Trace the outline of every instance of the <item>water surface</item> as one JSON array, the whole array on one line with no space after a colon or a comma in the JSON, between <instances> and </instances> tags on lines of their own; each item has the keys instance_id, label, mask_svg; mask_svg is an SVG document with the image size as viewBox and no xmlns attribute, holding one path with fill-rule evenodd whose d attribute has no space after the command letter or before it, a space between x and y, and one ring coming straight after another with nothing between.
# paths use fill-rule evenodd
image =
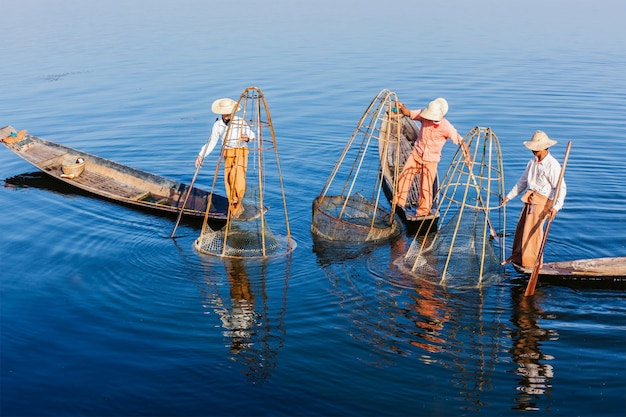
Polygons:
<instances>
[{"instance_id":1,"label":"water surface","mask_svg":"<svg viewBox=\"0 0 626 417\"><path fill-rule=\"evenodd\" d=\"M552 154L562 161L567 140L573 143L566 175L568 194L565 207L552 224L545 258L555 260L626 255L626 144L626 75L622 1L531 1L514 5L493 1L390 5L360 1L316 1L295 7L288 1L221 3L190 1L100 2L26 0L4 5L1 124L160 175L189 183L194 171L193 162L215 119L209 105L218 97L237 98L248 85L262 88L271 111L285 183L292 234L298 245L292 256L262 261L228 261L198 254L192 246L200 231L187 223L180 226L177 240L169 239L175 221L86 196L48 180L6 149L0 151L0 218L2 265L0 284L1 415L513 415L532 410L554 415L623 415L626 411L626 307L624 289L540 283L534 298L523 297L526 278L507 268L501 280L481 289L445 287L415 278L397 266L411 236L354 251L320 248L310 234L311 206L367 105L383 87L395 91L410 109L422 107L435 97L446 97L450 104L449 118L463 135L475 126L491 127L502 144L507 189L514 184L531 155L521 144L540 128L559 141ZM512 231L521 205L519 198L509 204L507 231ZM213 169L202 170L197 185L208 188L212 180ZM448 143L440 169L441 174L455 151Z\"/></svg>"}]
</instances>

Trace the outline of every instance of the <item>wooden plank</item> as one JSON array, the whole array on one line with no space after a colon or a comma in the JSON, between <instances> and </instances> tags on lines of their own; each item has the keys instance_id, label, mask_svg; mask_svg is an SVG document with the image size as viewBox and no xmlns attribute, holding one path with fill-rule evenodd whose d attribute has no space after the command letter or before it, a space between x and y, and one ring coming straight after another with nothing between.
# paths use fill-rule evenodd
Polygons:
<instances>
[{"instance_id":1,"label":"wooden plank","mask_svg":"<svg viewBox=\"0 0 626 417\"><path fill-rule=\"evenodd\" d=\"M626 278L626 257L607 257L605 258L594 258L544 263L539 271L539 276L583 277L603 277ZM520 272L527 274L532 273L532 268L527 268L513 264L514 268Z\"/></svg>"}]
</instances>

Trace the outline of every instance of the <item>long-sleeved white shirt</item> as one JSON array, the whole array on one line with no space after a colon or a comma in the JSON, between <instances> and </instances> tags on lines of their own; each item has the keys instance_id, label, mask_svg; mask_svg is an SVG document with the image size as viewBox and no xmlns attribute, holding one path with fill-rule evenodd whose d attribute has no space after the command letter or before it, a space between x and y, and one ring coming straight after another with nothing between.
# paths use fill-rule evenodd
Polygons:
<instances>
[{"instance_id":1,"label":"long-sleeved white shirt","mask_svg":"<svg viewBox=\"0 0 626 417\"><path fill-rule=\"evenodd\" d=\"M525 170L516 184L505 197L512 199L521 193L527 188L550 199L553 199L556 189L561 170L560 163L549 153L541 161L537 161L537 158L533 158L527 165ZM558 211L563 207L565 197L567 192L564 178L556 200L552 206Z\"/></svg>"},{"instance_id":2,"label":"long-sleeved white shirt","mask_svg":"<svg viewBox=\"0 0 626 417\"><path fill-rule=\"evenodd\" d=\"M247 142L239 139L243 136L246 136L252 140L256 138L254 133L247 123L241 118L241 117L235 116L228 122L231 127L225 144L225 148L240 148L247 147ZM224 142L228 126L220 117L214 124L211 133L207 142L200 150L199 155L203 158L212 152L220 139Z\"/></svg>"}]
</instances>

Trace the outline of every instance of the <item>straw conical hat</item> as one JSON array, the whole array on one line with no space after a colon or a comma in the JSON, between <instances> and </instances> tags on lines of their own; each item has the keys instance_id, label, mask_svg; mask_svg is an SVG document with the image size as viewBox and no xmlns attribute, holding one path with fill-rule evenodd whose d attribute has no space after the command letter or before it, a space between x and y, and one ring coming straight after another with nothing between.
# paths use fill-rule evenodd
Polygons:
<instances>
[{"instance_id":1,"label":"straw conical hat","mask_svg":"<svg viewBox=\"0 0 626 417\"><path fill-rule=\"evenodd\" d=\"M212 104L211 110L215 113L220 115L225 114L231 114L237 103L233 100L229 98L222 98L215 100ZM237 109L237 111L240 110L240 105Z\"/></svg>"},{"instance_id":2,"label":"straw conical hat","mask_svg":"<svg viewBox=\"0 0 626 417\"><path fill-rule=\"evenodd\" d=\"M420 114L423 118L434 121L441 121L447 113L448 109L448 104L446 100L442 98L437 98L429 103L428 105Z\"/></svg>"},{"instance_id":3,"label":"straw conical hat","mask_svg":"<svg viewBox=\"0 0 626 417\"><path fill-rule=\"evenodd\" d=\"M530 141L525 141L524 144L527 148L533 151L539 151L547 149L554 145L558 142L549 138L546 133L538 129L533 135Z\"/></svg>"}]
</instances>

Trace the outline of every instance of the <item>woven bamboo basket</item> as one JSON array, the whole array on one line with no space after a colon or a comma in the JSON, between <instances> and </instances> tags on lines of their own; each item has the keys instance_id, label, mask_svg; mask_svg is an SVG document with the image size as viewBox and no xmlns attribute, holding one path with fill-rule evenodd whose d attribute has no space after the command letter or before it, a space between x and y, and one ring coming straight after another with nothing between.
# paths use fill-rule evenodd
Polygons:
<instances>
[{"instance_id":1,"label":"woven bamboo basket","mask_svg":"<svg viewBox=\"0 0 626 417\"><path fill-rule=\"evenodd\" d=\"M85 166L85 161L83 160L78 160L74 163L64 163L62 166L62 170L65 175L71 175L75 177L79 176L84 170Z\"/></svg>"}]
</instances>

